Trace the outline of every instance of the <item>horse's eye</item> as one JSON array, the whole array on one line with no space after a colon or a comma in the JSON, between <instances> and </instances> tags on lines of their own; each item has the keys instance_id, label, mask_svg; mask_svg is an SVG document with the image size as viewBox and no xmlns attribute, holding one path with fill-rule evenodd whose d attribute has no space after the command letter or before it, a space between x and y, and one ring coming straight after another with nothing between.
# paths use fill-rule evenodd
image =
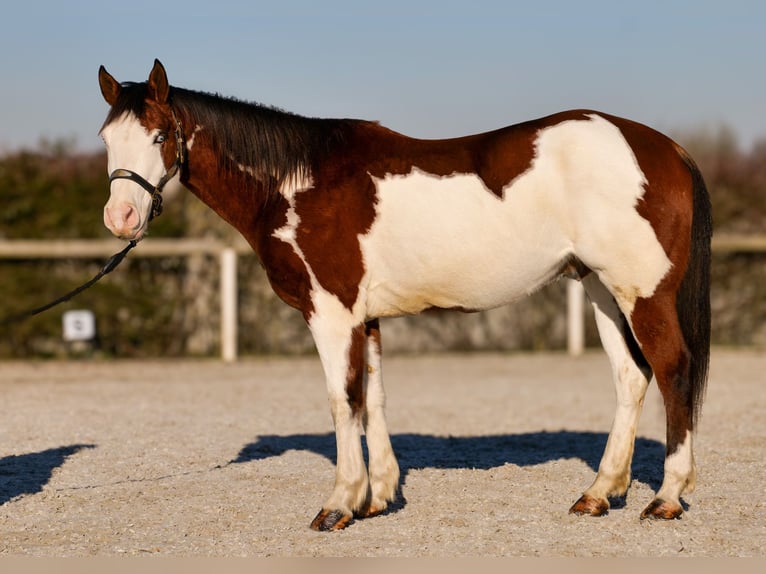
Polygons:
<instances>
[{"instance_id":1,"label":"horse's eye","mask_svg":"<svg viewBox=\"0 0 766 574\"><path fill-rule=\"evenodd\" d=\"M154 142L156 144L161 144L165 142L166 140L166 134L162 133L160 133L155 137Z\"/></svg>"}]
</instances>

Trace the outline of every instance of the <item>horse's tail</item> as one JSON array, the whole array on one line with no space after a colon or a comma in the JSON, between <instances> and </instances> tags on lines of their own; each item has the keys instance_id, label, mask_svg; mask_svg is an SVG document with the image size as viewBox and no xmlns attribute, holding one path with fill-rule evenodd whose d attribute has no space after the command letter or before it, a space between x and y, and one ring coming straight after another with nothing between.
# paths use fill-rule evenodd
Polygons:
<instances>
[{"instance_id":1,"label":"horse's tail","mask_svg":"<svg viewBox=\"0 0 766 574\"><path fill-rule=\"evenodd\" d=\"M690 354L689 383L691 390L689 398L692 417L692 424L696 427L707 384L710 350L711 314L710 295L711 238L713 225L710 198L702 175L696 164L685 150L679 148L679 153L688 167L692 178L693 194L692 193L693 209L691 232L691 243L688 265L677 296L676 306L683 336Z\"/></svg>"}]
</instances>

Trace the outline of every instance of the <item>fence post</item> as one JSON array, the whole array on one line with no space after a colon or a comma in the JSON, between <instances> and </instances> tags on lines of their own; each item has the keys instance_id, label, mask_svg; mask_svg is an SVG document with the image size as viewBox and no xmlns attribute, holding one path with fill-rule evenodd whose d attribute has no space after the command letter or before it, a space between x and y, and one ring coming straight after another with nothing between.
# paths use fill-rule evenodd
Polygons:
<instances>
[{"instance_id":1,"label":"fence post","mask_svg":"<svg viewBox=\"0 0 766 574\"><path fill-rule=\"evenodd\" d=\"M223 361L230 362L237 360L237 291L237 255L234 248L228 247L222 250L220 254L220 293L221 315L221 354Z\"/></svg>"},{"instance_id":2,"label":"fence post","mask_svg":"<svg viewBox=\"0 0 766 574\"><path fill-rule=\"evenodd\" d=\"M568 352L570 356L579 356L583 354L584 350L585 335L584 316L584 290L581 283L575 280L567 280L567 328L568 332L567 340Z\"/></svg>"}]
</instances>

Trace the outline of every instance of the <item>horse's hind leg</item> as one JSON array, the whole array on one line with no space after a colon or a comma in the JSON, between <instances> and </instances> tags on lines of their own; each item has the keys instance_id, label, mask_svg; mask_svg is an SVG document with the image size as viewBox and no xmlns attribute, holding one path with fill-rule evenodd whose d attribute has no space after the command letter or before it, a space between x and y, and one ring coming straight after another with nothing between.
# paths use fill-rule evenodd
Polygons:
<instances>
[{"instance_id":1,"label":"horse's hind leg","mask_svg":"<svg viewBox=\"0 0 766 574\"><path fill-rule=\"evenodd\" d=\"M666 413L666 452L663 482L654 499L641 514L641 518L655 518L670 519L680 517L683 511L680 501L681 493L693 491L696 479L696 468L693 455L692 436L694 425L694 389L690 374L691 355L685 342L676 310L676 291L660 291L650 298L637 300L632 316L633 329L645 355L652 365L659 389L663 397Z\"/></svg>"},{"instance_id":2,"label":"horse's hind leg","mask_svg":"<svg viewBox=\"0 0 766 574\"><path fill-rule=\"evenodd\" d=\"M626 320L612 296L595 274L591 273L582 280L593 306L597 325L603 346L610 360L617 397L617 407L612 427L595 481L571 508L569 512L580 515L585 514L598 516L606 514L609 508L609 496L624 496L630 482L630 468L634 447L636 430L651 372L649 367L635 343Z\"/></svg>"},{"instance_id":3,"label":"horse's hind leg","mask_svg":"<svg viewBox=\"0 0 766 574\"><path fill-rule=\"evenodd\" d=\"M399 480L399 467L391 445L384 412L385 396L382 379L381 360L381 344L379 324L377 320L367 322L365 329L367 341L366 396L366 413L364 417L364 423L369 459L370 498L367 506L358 513L359 516L371 516L383 512L395 498Z\"/></svg>"}]
</instances>

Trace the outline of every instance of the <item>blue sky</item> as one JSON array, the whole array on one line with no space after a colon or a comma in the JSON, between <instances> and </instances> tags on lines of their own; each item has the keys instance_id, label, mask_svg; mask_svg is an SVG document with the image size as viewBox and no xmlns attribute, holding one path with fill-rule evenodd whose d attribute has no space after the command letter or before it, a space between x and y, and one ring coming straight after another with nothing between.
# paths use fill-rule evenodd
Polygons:
<instances>
[{"instance_id":1,"label":"blue sky","mask_svg":"<svg viewBox=\"0 0 766 574\"><path fill-rule=\"evenodd\" d=\"M569 108L589 107L635 119L669 133L726 126L733 129L744 147L766 136L766 3L761 1L658 1L624 2L591 0L569 1L406 1L346 2L195 0L50 1L26 0L3 7L0 29L0 151L36 145L41 139L73 138L80 150L100 147L97 132L107 111L97 85L97 68L102 63L118 80L145 80L156 56L165 64L171 84L272 104L306 116L371 118L404 133L419 137L446 137L487 130Z\"/></svg>"}]
</instances>

